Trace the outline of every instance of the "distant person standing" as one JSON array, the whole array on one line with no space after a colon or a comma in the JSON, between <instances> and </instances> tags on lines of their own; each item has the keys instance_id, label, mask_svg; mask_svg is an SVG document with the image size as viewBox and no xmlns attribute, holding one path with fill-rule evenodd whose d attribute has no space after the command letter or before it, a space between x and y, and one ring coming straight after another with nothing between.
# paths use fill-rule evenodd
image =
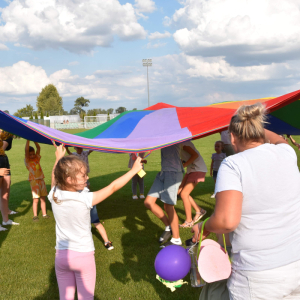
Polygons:
<instances>
[{"instance_id":1,"label":"distant person standing","mask_svg":"<svg viewBox=\"0 0 300 300\"><path fill-rule=\"evenodd\" d=\"M222 162L226 156L226 154L221 151L224 149L224 145L222 141L218 141L216 142L215 143L215 149L216 153L213 153L211 159L212 157L212 160L210 170L210 176L212 176L214 180L215 184L216 183L218 171ZM211 198L215 198L215 192L211 197Z\"/></svg>"},{"instance_id":2,"label":"distant person standing","mask_svg":"<svg viewBox=\"0 0 300 300\"><path fill-rule=\"evenodd\" d=\"M222 153L226 153L226 157L230 156L235 154L235 152L231 144L230 135L229 131L227 130L223 130L225 131L220 132L221 138L221 140L224 144Z\"/></svg>"},{"instance_id":3,"label":"distant person standing","mask_svg":"<svg viewBox=\"0 0 300 300\"><path fill-rule=\"evenodd\" d=\"M132 198L133 200L137 200L138 199L137 192L137 185L139 185L140 197L140 199L145 199L144 192L144 177L140 177L137 173L132 179L132 194L133 194ZM129 155L129 159L128 168L130 168L131 169L137 157L135 153L130 153ZM142 152L138 154L142 159L146 153ZM142 160L142 163L147 163L147 160ZM144 170L144 165L143 168Z\"/></svg>"}]
</instances>

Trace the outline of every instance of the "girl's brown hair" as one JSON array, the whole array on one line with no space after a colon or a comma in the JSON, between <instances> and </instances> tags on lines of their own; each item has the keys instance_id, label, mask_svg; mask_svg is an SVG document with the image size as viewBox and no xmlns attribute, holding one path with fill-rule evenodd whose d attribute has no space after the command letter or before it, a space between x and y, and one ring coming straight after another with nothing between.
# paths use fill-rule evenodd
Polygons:
<instances>
[{"instance_id":1,"label":"girl's brown hair","mask_svg":"<svg viewBox=\"0 0 300 300\"><path fill-rule=\"evenodd\" d=\"M69 185L67 182L67 178L70 177L72 181L76 181L76 176L84 167L84 172L87 172L87 166L85 162L80 158L74 155L70 155L62 158L58 161L56 166L54 170L55 186L54 192L53 193L53 197L54 201L58 204L61 203L55 195L55 191L57 186L61 189L66 189Z\"/></svg>"},{"instance_id":2,"label":"girl's brown hair","mask_svg":"<svg viewBox=\"0 0 300 300\"><path fill-rule=\"evenodd\" d=\"M232 118L228 130L234 135L242 142L253 141L260 141L261 139L265 139L264 124L266 121L266 114L267 112L265 107L262 103L258 102L258 103L251 105L243 105L239 107L236 113Z\"/></svg>"}]
</instances>

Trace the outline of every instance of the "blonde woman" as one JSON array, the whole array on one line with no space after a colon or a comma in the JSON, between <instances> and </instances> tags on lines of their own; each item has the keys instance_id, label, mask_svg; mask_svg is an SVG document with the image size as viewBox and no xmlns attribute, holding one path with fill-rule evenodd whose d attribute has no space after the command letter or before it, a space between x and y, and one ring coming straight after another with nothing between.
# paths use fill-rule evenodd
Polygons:
<instances>
[{"instance_id":1,"label":"blonde woman","mask_svg":"<svg viewBox=\"0 0 300 300\"><path fill-rule=\"evenodd\" d=\"M216 203L214 212L205 225L205 237L209 232L220 233L229 233L232 244L232 273L227 283L230 299L264 299L268 300L291 299L300 299L300 200L300 177L296 153L283 138L274 133L264 129L265 117L265 108L261 103L250 106L241 106L231 120L229 128L232 144L236 154L225 159L220 167L216 184ZM193 226L194 234L193 242L198 233L198 226Z\"/></svg>"}]
</instances>

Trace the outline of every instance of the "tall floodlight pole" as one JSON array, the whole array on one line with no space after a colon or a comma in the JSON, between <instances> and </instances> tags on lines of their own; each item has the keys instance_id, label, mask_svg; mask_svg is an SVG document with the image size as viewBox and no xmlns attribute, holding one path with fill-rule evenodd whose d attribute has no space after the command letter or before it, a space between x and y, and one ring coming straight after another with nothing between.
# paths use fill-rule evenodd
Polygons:
<instances>
[{"instance_id":1,"label":"tall floodlight pole","mask_svg":"<svg viewBox=\"0 0 300 300\"><path fill-rule=\"evenodd\" d=\"M151 67L152 65L152 59L143 59L142 62L144 67L147 67L147 81L148 97L148 107L150 107L150 103L149 88L149 82L148 71L148 67Z\"/></svg>"}]
</instances>

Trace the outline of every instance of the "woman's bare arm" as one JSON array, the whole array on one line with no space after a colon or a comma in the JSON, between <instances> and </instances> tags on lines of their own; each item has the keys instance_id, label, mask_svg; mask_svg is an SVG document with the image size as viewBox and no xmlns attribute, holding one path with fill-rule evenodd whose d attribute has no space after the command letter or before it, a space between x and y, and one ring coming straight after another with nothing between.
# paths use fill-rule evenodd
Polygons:
<instances>
[{"instance_id":1,"label":"woman's bare arm","mask_svg":"<svg viewBox=\"0 0 300 300\"><path fill-rule=\"evenodd\" d=\"M275 145L284 143L287 144L289 143L283 138L277 134L273 132L266 129L265 130L265 136L266 140L270 142L271 144L275 144Z\"/></svg>"},{"instance_id":2,"label":"woman's bare arm","mask_svg":"<svg viewBox=\"0 0 300 300\"><path fill-rule=\"evenodd\" d=\"M216 203L214 211L212 215L209 219L205 224L204 230L203 234L204 238L211 232L222 234L231 232L236 229L240 222L242 211L243 194L241 192L233 190L229 190L216 193ZM196 225L192 228L192 232L194 232L194 240L198 237L199 228L201 228L202 223Z\"/></svg>"}]
</instances>

